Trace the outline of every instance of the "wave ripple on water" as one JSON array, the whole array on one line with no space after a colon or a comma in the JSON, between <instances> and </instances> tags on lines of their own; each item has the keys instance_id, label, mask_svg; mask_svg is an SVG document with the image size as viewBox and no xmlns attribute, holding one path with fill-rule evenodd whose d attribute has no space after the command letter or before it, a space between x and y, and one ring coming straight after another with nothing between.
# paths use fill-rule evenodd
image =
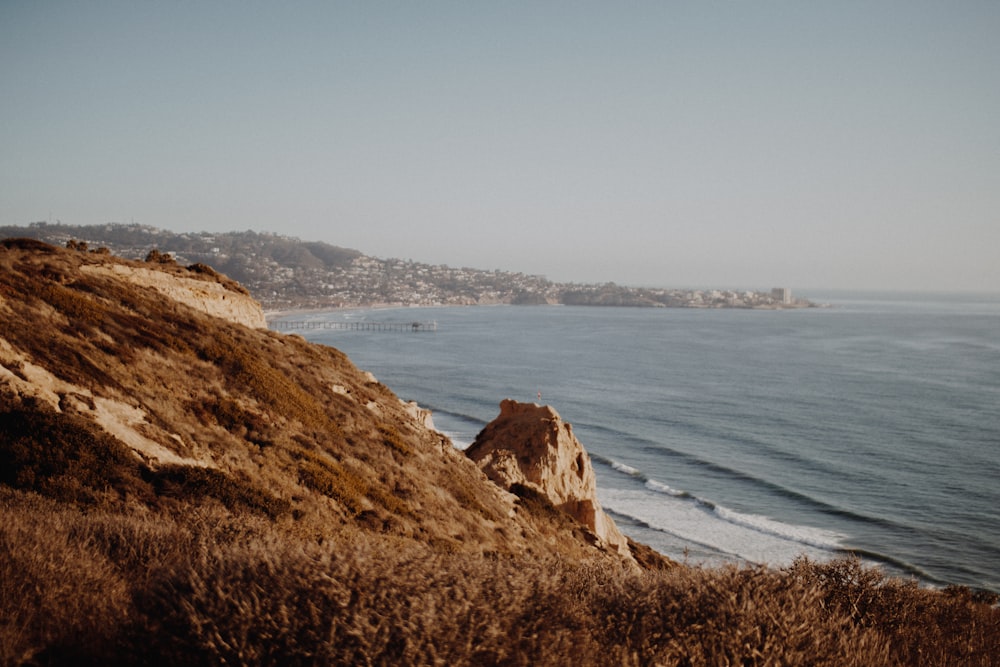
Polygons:
<instances>
[{"instance_id":1,"label":"wave ripple on water","mask_svg":"<svg viewBox=\"0 0 1000 667\"><path fill-rule=\"evenodd\" d=\"M959 300L921 297L897 300L844 298L832 308L781 312L649 309L498 307L428 309L420 317L438 321L438 332L414 335L308 331L309 339L338 347L403 397L433 409L436 426L463 447L496 415L501 398L535 402L537 391L568 421L595 461L600 501L627 534L676 558L710 562L731 560L783 564L802 554L820 560L850 551L888 565L891 573L912 575L931 583L958 583L1000 591L1000 429L1000 350L994 335L1000 328L1000 299ZM392 310L356 313L352 316L393 319ZM314 316L343 319L343 312Z\"/></svg>"}]
</instances>

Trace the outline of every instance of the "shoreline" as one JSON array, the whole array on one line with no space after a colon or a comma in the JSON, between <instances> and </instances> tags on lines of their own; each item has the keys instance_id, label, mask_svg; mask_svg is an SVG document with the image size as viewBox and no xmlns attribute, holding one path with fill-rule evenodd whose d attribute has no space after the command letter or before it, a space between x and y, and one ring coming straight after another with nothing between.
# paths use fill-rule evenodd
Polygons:
<instances>
[{"instance_id":1,"label":"shoreline","mask_svg":"<svg viewBox=\"0 0 1000 667\"><path fill-rule=\"evenodd\" d=\"M438 307L448 307L444 305L422 306L386 304L374 304L372 305L334 306L299 308L292 308L280 310L265 310L264 315L267 322L294 316L331 312L348 311L366 311L400 309L408 309Z\"/></svg>"},{"instance_id":2,"label":"shoreline","mask_svg":"<svg viewBox=\"0 0 1000 667\"><path fill-rule=\"evenodd\" d=\"M494 303L448 304L444 303L430 304L389 304L385 303L364 305L319 306L276 310L265 310L264 315L267 322L294 316L328 312L351 311L410 310L433 308L456 308L510 306L541 307L549 306L566 307L625 309L698 310L735 310L768 311L803 310L819 308L830 308L831 304L810 302L789 305L769 304L746 306L715 305L705 304L677 306L610 305L594 304L564 304L560 303L538 304L516 304L500 302Z\"/></svg>"}]
</instances>

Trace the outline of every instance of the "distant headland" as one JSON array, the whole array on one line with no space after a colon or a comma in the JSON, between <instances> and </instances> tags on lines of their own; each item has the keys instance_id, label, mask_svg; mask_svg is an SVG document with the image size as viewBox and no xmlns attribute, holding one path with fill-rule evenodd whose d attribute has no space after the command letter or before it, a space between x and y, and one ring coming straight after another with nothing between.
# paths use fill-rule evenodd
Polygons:
<instances>
[{"instance_id":1,"label":"distant headland","mask_svg":"<svg viewBox=\"0 0 1000 667\"><path fill-rule=\"evenodd\" d=\"M791 290L781 287L764 291L709 289L704 290L632 287L609 283L593 284L553 282L541 275L426 264L410 260L374 258L356 250L274 234L250 231L217 233L177 233L145 225L112 223L84 226L38 222L25 226L0 227L0 237L30 237L56 245L80 244L128 259L142 259L154 251L162 258L185 264L202 263L241 282L267 311L384 306L491 305L499 304L538 305L548 304L634 307L779 309L816 307L814 302L793 297Z\"/></svg>"}]
</instances>

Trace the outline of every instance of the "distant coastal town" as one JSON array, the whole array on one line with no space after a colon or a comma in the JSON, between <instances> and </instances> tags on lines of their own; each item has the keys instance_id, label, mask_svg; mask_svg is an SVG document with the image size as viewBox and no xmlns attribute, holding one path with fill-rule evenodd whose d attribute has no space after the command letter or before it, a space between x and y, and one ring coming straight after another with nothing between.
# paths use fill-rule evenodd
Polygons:
<instances>
[{"instance_id":1,"label":"distant coastal town","mask_svg":"<svg viewBox=\"0 0 1000 667\"><path fill-rule=\"evenodd\" d=\"M795 297L787 286L762 290L649 288L624 286L613 283L590 284L553 282L540 275L426 264L410 260L373 258L355 250L268 233L242 232L180 234L144 225L113 223L102 225L78 226L38 222L25 226L0 227L0 237L30 237L56 245L74 244L78 248L98 250L134 260L155 256L158 261L174 261L183 264L203 263L243 284L267 311L350 307L524 304L549 304L634 307L786 309L816 306L813 302Z\"/></svg>"}]
</instances>

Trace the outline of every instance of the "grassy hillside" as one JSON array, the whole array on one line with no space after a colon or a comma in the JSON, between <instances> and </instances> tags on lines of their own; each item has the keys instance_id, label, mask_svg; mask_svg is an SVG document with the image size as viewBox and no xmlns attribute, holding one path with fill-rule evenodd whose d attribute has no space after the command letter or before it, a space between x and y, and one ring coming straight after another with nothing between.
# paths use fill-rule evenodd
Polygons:
<instances>
[{"instance_id":1,"label":"grassy hillside","mask_svg":"<svg viewBox=\"0 0 1000 667\"><path fill-rule=\"evenodd\" d=\"M635 545L643 571L598 548L586 530L526 488L517 495L503 493L441 435L426 428L394 394L336 350L213 316L128 278L136 268L225 287L221 300L247 298L236 284L206 268L131 262L84 250L56 248L32 241L0 241L0 664L138 664L625 665L809 664L818 665L999 664L1000 616L990 597L960 588L931 592L863 568L851 560L822 565L803 561L785 570L678 567Z\"/></svg>"}]
</instances>

